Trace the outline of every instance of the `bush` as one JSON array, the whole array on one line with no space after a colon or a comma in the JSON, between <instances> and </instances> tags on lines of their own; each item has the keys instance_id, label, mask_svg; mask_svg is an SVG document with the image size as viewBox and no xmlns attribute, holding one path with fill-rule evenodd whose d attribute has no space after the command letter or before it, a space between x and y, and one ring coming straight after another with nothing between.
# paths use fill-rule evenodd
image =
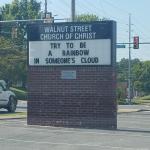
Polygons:
<instances>
[{"instance_id":1,"label":"bush","mask_svg":"<svg viewBox=\"0 0 150 150\"><path fill-rule=\"evenodd\" d=\"M128 104L126 100L124 99L118 99L117 101L119 105L124 105Z\"/></svg>"},{"instance_id":2,"label":"bush","mask_svg":"<svg viewBox=\"0 0 150 150\"><path fill-rule=\"evenodd\" d=\"M11 87L10 90L14 92L16 95L17 99L22 100L27 100L27 91L18 89L16 88Z\"/></svg>"}]
</instances>

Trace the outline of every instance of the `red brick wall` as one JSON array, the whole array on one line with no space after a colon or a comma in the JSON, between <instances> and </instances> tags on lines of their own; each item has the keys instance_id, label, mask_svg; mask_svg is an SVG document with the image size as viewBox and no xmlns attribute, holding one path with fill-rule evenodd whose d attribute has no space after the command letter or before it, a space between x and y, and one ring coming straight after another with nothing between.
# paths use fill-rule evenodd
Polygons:
<instances>
[{"instance_id":1,"label":"red brick wall","mask_svg":"<svg viewBox=\"0 0 150 150\"><path fill-rule=\"evenodd\" d=\"M116 86L115 71L114 67L110 66L90 66L54 67L41 67L29 67L29 82L28 89L29 87L28 103L28 124L33 125L43 125L71 127L96 128L115 129L117 128L117 121ZM61 79L61 70L76 70L76 79Z\"/></svg>"}]
</instances>

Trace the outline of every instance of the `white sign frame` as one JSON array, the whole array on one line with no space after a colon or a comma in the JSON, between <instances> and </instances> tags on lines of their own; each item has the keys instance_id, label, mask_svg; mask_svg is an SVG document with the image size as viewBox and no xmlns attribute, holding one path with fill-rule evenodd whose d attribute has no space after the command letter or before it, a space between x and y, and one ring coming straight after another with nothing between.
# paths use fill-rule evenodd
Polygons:
<instances>
[{"instance_id":1,"label":"white sign frame","mask_svg":"<svg viewBox=\"0 0 150 150\"><path fill-rule=\"evenodd\" d=\"M32 66L67 66L78 65L76 66L85 65L111 65L111 39L94 39L90 40L73 40L65 41L67 40L59 41L29 41L29 65ZM72 43L73 47L69 44L67 43ZM80 53L79 55L77 54Z\"/></svg>"}]
</instances>

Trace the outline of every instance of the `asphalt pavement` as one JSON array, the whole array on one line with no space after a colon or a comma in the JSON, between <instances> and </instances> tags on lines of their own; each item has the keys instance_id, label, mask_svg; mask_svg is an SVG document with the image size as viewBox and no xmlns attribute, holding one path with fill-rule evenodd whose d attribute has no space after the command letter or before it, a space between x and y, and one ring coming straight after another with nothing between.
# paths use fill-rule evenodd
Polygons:
<instances>
[{"instance_id":1,"label":"asphalt pavement","mask_svg":"<svg viewBox=\"0 0 150 150\"><path fill-rule=\"evenodd\" d=\"M118 115L118 130L113 131L111 130L99 130L83 129L63 128L49 127L31 126L27 126L25 119L13 120L0 120L0 146L2 150L35 150L150 150L150 111L142 111L144 112L122 113Z\"/></svg>"},{"instance_id":2,"label":"asphalt pavement","mask_svg":"<svg viewBox=\"0 0 150 150\"><path fill-rule=\"evenodd\" d=\"M0 150L150 150L150 113L149 106L119 106L119 110L125 110L130 108L131 111L122 112L118 113L118 129L113 131L114 130L103 130L87 129L61 128L51 127L29 126L27 124L26 119L12 119L0 120ZM25 109L23 106L18 109ZM133 111L135 109L138 111Z\"/></svg>"}]
</instances>

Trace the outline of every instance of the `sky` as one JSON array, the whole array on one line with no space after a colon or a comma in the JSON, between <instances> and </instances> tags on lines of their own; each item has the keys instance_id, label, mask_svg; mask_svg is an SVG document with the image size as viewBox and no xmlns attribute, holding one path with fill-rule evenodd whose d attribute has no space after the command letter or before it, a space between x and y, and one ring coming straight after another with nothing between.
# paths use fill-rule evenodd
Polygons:
<instances>
[{"instance_id":1,"label":"sky","mask_svg":"<svg viewBox=\"0 0 150 150\"><path fill-rule=\"evenodd\" d=\"M100 17L101 18L107 18L111 20L115 20L117 23L117 43L121 43L128 42L129 40L128 36L129 32L128 33L129 26L128 28L129 20L129 14L131 14L131 20L132 24L131 29L132 30L131 35L131 39L133 39L133 36L139 36L140 42L150 42L150 21L149 17L150 11L150 0L76 0L76 14L78 15L87 13L90 14L94 14ZM71 0L47 0L48 2L48 11L52 12L56 19L67 18L69 18L71 13ZM143 61L146 60L150 60L150 45L140 45L140 48L136 50L137 49L132 49L131 51L131 55L132 59L137 58ZM126 45L126 48L118 49L117 50L117 59L118 61L123 58L128 58L128 45ZM7 3L11 3L13 1L11 0L0 0L0 6L1 6ZM42 7L41 10L44 10L44 0L43 1L41 0Z\"/></svg>"}]
</instances>

